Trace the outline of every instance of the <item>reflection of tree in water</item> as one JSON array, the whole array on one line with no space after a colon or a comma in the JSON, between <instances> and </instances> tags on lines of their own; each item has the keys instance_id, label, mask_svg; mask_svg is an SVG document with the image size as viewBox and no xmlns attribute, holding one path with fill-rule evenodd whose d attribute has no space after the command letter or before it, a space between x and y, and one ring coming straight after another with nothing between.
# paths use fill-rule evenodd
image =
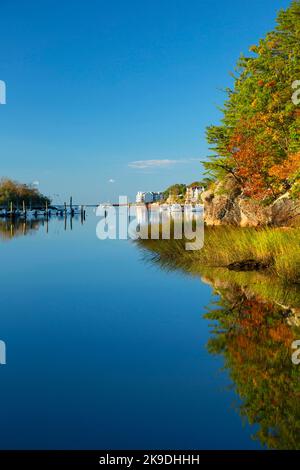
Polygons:
<instances>
[{"instance_id":1,"label":"reflection of tree in water","mask_svg":"<svg viewBox=\"0 0 300 470\"><path fill-rule=\"evenodd\" d=\"M12 221L7 219L0 220L0 238L4 240L9 240L13 238L26 235L35 233L44 222L44 221L38 219L32 220L26 222L20 219Z\"/></svg>"},{"instance_id":2,"label":"reflection of tree in water","mask_svg":"<svg viewBox=\"0 0 300 470\"><path fill-rule=\"evenodd\" d=\"M0 240L10 240L17 237L22 236L32 235L36 233L42 227L44 227L45 232L48 233L53 219L57 222L54 226L55 227L65 231L73 229L73 224L80 222L82 226L85 221L85 215L80 218L78 214L75 213L75 215L61 216L57 217L53 216L47 218L42 216L42 217L27 218L26 220L22 218L0 218Z\"/></svg>"},{"instance_id":3,"label":"reflection of tree in water","mask_svg":"<svg viewBox=\"0 0 300 470\"><path fill-rule=\"evenodd\" d=\"M218 291L221 295L216 303L212 305L205 317L216 322L212 329L212 336L208 343L208 349L211 354L223 354L225 362L225 368L229 370L230 376L234 382L236 391L243 401L239 409L241 416L247 417L251 424L257 423L260 427L255 437L264 445L270 448L281 449L300 449L300 369L292 363L291 358L292 351L291 345L294 340L300 338L299 317L300 309L289 309L264 300L257 295L247 296L243 290L236 285L228 285Z\"/></svg>"},{"instance_id":4,"label":"reflection of tree in water","mask_svg":"<svg viewBox=\"0 0 300 470\"><path fill-rule=\"evenodd\" d=\"M212 285L218 297L208 308L205 317L213 321L210 339L207 346L210 353L224 356L225 367L234 383L236 391L242 401L239 410L241 417L246 417L250 423L258 425L258 431L254 437L260 441L262 445L272 449L300 449L300 367L293 364L291 358L292 353L291 344L296 339L300 339L300 287L283 285L280 281L262 273L237 273L223 269L203 267L193 261L193 255L184 253L182 245L176 241L164 242L150 240L138 242L147 259L167 269L179 269L201 277L203 281Z\"/></svg>"}]
</instances>

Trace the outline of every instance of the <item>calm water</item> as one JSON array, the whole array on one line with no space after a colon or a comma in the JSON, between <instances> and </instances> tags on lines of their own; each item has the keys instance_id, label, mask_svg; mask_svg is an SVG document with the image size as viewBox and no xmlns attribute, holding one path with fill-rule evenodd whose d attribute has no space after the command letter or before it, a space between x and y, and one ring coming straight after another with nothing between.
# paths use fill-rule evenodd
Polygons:
<instances>
[{"instance_id":1,"label":"calm water","mask_svg":"<svg viewBox=\"0 0 300 470\"><path fill-rule=\"evenodd\" d=\"M212 298L212 288L199 279L177 272L167 272L145 260L142 252L132 241L98 240L95 233L98 219L90 212L84 225L74 219L71 231L69 220L65 231L64 220L52 219L48 226L36 223L24 233L22 225L12 231L2 221L0 239L1 261L1 300L0 339L6 342L8 364L0 366L1 412L0 445L2 449L93 449L159 448L166 449L254 449L262 447L260 442L251 438L258 428L247 425L237 412L241 399L235 392L227 370L222 371L223 363L222 355L208 353L207 344L211 337L210 320L202 318Z\"/></svg>"}]
</instances>

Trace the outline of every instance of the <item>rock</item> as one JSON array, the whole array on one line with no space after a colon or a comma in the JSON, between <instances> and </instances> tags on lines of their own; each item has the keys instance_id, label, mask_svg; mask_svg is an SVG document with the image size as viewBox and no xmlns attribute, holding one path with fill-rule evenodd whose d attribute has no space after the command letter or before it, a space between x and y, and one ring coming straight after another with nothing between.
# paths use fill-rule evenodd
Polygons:
<instances>
[{"instance_id":1,"label":"rock","mask_svg":"<svg viewBox=\"0 0 300 470\"><path fill-rule=\"evenodd\" d=\"M288 323L291 327L295 327L299 328L300 326L300 308L292 308L291 310L291 314L288 319L287 321Z\"/></svg>"},{"instance_id":2,"label":"rock","mask_svg":"<svg viewBox=\"0 0 300 470\"><path fill-rule=\"evenodd\" d=\"M232 263L228 265L228 269L234 271L257 271L262 270L268 268L268 264L263 263L256 260L250 259L249 260L245 260Z\"/></svg>"},{"instance_id":3,"label":"rock","mask_svg":"<svg viewBox=\"0 0 300 470\"><path fill-rule=\"evenodd\" d=\"M236 198L241 192L233 177L227 177L225 181L218 183L214 189L203 192L201 196L204 204L205 221L207 225L240 225L240 212L238 207L236 204Z\"/></svg>"},{"instance_id":4,"label":"rock","mask_svg":"<svg viewBox=\"0 0 300 470\"><path fill-rule=\"evenodd\" d=\"M284 195L280 197L273 203L272 208L272 221L274 225L279 226L291 226L300 224L300 199L291 199L288 192L284 194Z\"/></svg>"},{"instance_id":5,"label":"rock","mask_svg":"<svg viewBox=\"0 0 300 470\"><path fill-rule=\"evenodd\" d=\"M240 197L237 202L240 210L240 226L245 227L256 227L266 225L272 225L272 208L269 206L264 206L257 201Z\"/></svg>"},{"instance_id":6,"label":"rock","mask_svg":"<svg viewBox=\"0 0 300 470\"><path fill-rule=\"evenodd\" d=\"M210 226L219 225L231 225L245 227L274 226L291 226L300 225L300 199L293 200L288 193L284 194L271 204L267 206L258 201L249 199L242 194L237 182L232 176L228 176L221 183L217 183L214 188L203 192L201 197L204 204L204 220L206 224Z\"/></svg>"}]
</instances>

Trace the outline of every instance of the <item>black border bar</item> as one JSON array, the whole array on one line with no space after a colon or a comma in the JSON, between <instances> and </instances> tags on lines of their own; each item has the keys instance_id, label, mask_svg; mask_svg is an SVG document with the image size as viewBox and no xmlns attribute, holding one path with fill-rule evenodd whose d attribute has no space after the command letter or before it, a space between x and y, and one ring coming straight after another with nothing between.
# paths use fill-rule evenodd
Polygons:
<instances>
[{"instance_id":1,"label":"black border bar","mask_svg":"<svg viewBox=\"0 0 300 470\"><path fill-rule=\"evenodd\" d=\"M110 468L129 469L133 470L139 468L160 467L165 464L171 467L174 465L187 465L192 468L209 463L230 464L257 464L261 463L280 464L286 465L289 460L294 457L298 459L298 453L291 451L202 451L189 450L185 451L181 450L176 451L172 450L144 450L108 450L102 451L93 450L89 451L73 450L65 450L61 451L51 450L19 450L11 451L2 450L0 453L0 468L8 468L16 466L21 468L27 465L34 466L38 468L52 468L56 467L75 468Z\"/></svg>"}]
</instances>

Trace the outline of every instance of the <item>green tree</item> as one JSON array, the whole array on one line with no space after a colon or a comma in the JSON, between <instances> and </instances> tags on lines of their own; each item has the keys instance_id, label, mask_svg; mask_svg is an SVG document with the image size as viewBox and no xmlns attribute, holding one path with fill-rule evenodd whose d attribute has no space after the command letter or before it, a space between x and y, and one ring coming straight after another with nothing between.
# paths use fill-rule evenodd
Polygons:
<instances>
[{"instance_id":1,"label":"green tree","mask_svg":"<svg viewBox=\"0 0 300 470\"><path fill-rule=\"evenodd\" d=\"M21 205L24 200L26 205L32 204L33 207L40 206L45 206L46 202L50 204L50 199L40 193L37 188L29 186L28 185L19 183L10 179L5 178L0 180L0 206L6 206L12 202L14 206Z\"/></svg>"},{"instance_id":2,"label":"green tree","mask_svg":"<svg viewBox=\"0 0 300 470\"><path fill-rule=\"evenodd\" d=\"M294 0L287 10L280 11L275 29L267 34L258 44L249 48L252 53L248 58L243 56L239 59L234 80L234 88L227 90L228 98L224 105L222 120L220 126L210 126L207 130L207 139L214 153L204 165L207 171L217 179L222 179L230 173L235 177L247 195L259 198L276 197L297 182L289 177L283 180L275 176L271 168L282 163L300 150L300 110L292 101L292 85L296 80L300 80L300 1Z\"/></svg>"},{"instance_id":3,"label":"green tree","mask_svg":"<svg viewBox=\"0 0 300 470\"><path fill-rule=\"evenodd\" d=\"M167 199L170 195L176 197L184 196L186 192L186 185L177 183L177 184L172 185L165 190L164 193L164 198Z\"/></svg>"}]
</instances>

